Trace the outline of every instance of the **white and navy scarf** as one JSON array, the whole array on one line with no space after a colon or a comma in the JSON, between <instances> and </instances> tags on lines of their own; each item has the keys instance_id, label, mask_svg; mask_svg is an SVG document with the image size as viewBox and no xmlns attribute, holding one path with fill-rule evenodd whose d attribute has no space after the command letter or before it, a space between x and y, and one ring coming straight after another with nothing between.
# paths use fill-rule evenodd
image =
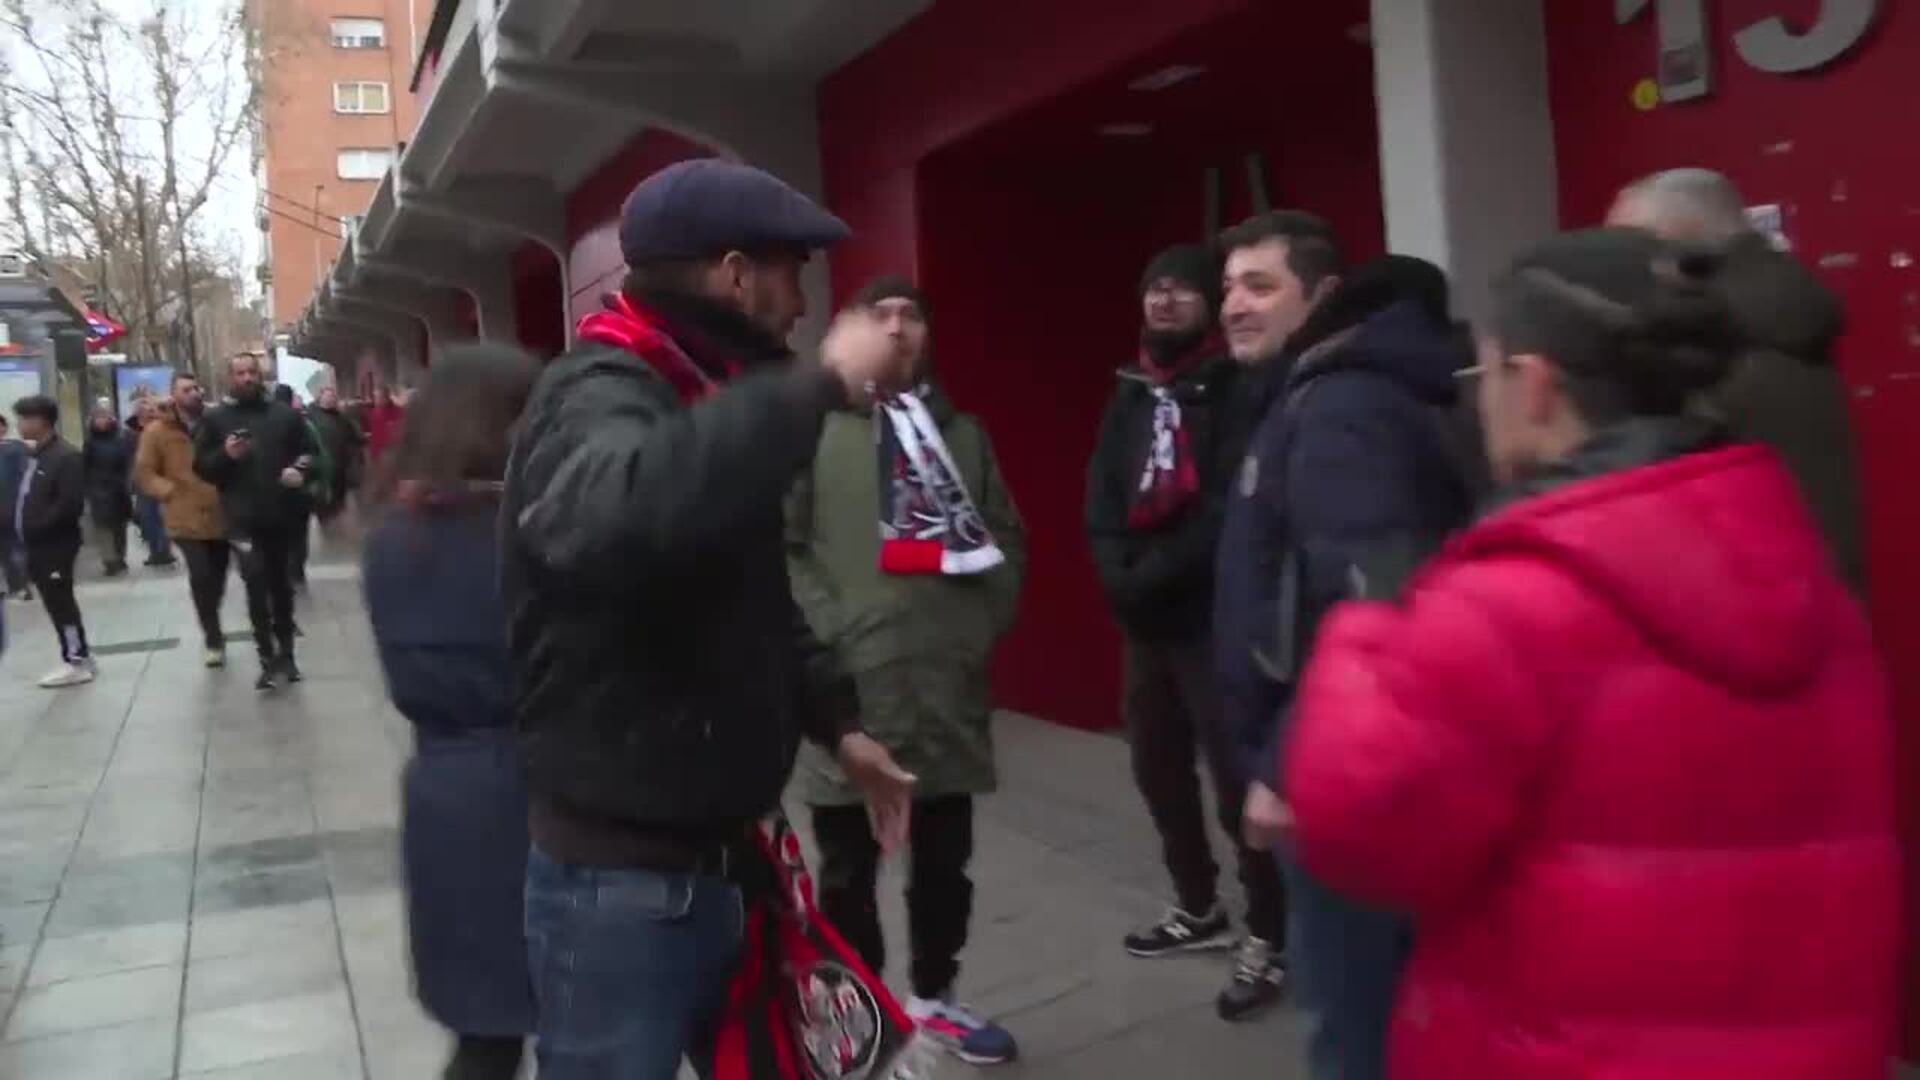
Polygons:
<instances>
[{"instance_id":1,"label":"white and navy scarf","mask_svg":"<svg viewBox=\"0 0 1920 1080\"><path fill-rule=\"evenodd\" d=\"M880 569L885 573L966 575L985 572L1001 564L1005 558L970 495L934 419L922 400L928 389L924 386L876 402L875 411L879 474Z\"/></svg>"}]
</instances>

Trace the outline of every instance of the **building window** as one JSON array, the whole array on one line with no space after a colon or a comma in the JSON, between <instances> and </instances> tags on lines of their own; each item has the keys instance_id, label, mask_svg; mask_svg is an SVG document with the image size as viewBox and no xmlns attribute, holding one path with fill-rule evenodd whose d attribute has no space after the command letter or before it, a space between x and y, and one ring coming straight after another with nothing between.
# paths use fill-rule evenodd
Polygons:
<instances>
[{"instance_id":1,"label":"building window","mask_svg":"<svg viewBox=\"0 0 1920 1080\"><path fill-rule=\"evenodd\" d=\"M336 48L349 49L376 49L385 47L384 21L377 18L364 18L344 17L333 19L331 25L332 42Z\"/></svg>"},{"instance_id":2,"label":"building window","mask_svg":"<svg viewBox=\"0 0 1920 1080\"><path fill-rule=\"evenodd\" d=\"M340 178L351 180L381 180L390 167L393 157L393 150L386 148L347 148L339 151L337 158L337 173Z\"/></svg>"},{"instance_id":3,"label":"building window","mask_svg":"<svg viewBox=\"0 0 1920 1080\"><path fill-rule=\"evenodd\" d=\"M334 84L335 112L346 114L386 114L389 110L388 84L384 82L364 81L343 81Z\"/></svg>"}]
</instances>

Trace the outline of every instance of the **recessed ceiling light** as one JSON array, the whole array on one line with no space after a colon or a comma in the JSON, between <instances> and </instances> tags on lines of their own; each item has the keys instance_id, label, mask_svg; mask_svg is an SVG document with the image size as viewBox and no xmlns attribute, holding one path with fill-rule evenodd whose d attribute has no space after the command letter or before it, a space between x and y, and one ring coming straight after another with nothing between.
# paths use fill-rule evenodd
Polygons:
<instances>
[{"instance_id":1,"label":"recessed ceiling light","mask_svg":"<svg viewBox=\"0 0 1920 1080\"><path fill-rule=\"evenodd\" d=\"M1158 70L1141 77L1130 83L1130 89L1140 92L1156 92L1201 75L1206 71L1206 67L1195 65L1176 64Z\"/></svg>"},{"instance_id":2,"label":"recessed ceiling light","mask_svg":"<svg viewBox=\"0 0 1920 1080\"><path fill-rule=\"evenodd\" d=\"M1138 138L1150 135L1153 129L1152 124L1133 122L1122 122L1101 125L1096 130L1099 135L1110 138Z\"/></svg>"}]
</instances>

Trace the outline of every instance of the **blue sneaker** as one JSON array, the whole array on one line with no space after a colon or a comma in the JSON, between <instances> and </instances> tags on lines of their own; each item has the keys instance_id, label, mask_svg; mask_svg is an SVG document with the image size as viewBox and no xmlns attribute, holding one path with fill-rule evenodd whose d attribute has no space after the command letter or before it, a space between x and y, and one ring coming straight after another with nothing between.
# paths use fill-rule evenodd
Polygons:
<instances>
[{"instance_id":1,"label":"blue sneaker","mask_svg":"<svg viewBox=\"0 0 1920 1080\"><path fill-rule=\"evenodd\" d=\"M983 1066L1008 1063L1018 1059L1018 1048L1014 1039L1004 1028L980 1017L968 1008L945 1000L913 998L907 1004L907 1013L929 1037L968 1065Z\"/></svg>"}]
</instances>

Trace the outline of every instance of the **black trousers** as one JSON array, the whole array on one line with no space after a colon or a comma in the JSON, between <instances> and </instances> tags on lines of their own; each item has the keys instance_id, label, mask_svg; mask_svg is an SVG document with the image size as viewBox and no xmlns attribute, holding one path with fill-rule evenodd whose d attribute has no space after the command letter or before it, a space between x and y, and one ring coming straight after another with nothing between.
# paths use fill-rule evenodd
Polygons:
<instances>
[{"instance_id":1,"label":"black trousers","mask_svg":"<svg viewBox=\"0 0 1920 1080\"><path fill-rule=\"evenodd\" d=\"M911 852L907 893L911 956L910 978L914 996L937 999L950 991L959 971L958 955L967 941L974 887L966 872L974 849L974 806L971 796L957 795L917 801L913 806L910 839ZM876 974L885 968L885 949L876 896L880 852L864 806L814 807L813 822L820 853L819 896L822 912Z\"/></svg>"},{"instance_id":2,"label":"black trousers","mask_svg":"<svg viewBox=\"0 0 1920 1080\"><path fill-rule=\"evenodd\" d=\"M108 516L95 519L94 526L101 557L106 568L124 567L126 562L128 519Z\"/></svg>"},{"instance_id":3,"label":"black trousers","mask_svg":"<svg viewBox=\"0 0 1920 1080\"><path fill-rule=\"evenodd\" d=\"M289 573L291 582L304 584L309 556L309 542L313 512L311 506L304 506L299 512L289 534Z\"/></svg>"},{"instance_id":4,"label":"black trousers","mask_svg":"<svg viewBox=\"0 0 1920 1080\"><path fill-rule=\"evenodd\" d=\"M83 621L75 596L74 574L80 547L78 543L63 543L53 545L28 547L27 558L29 573L59 640L62 660L69 663L90 659L90 652Z\"/></svg>"},{"instance_id":5,"label":"black trousers","mask_svg":"<svg viewBox=\"0 0 1920 1080\"><path fill-rule=\"evenodd\" d=\"M224 645L220 611L224 598L232 550L227 540L178 539L174 542L185 558L191 594L197 618L207 649L218 648Z\"/></svg>"},{"instance_id":6,"label":"black trousers","mask_svg":"<svg viewBox=\"0 0 1920 1080\"><path fill-rule=\"evenodd\" d=\"M255 529L247 537L233 536L231 543L247 593L249 616L257 647L262 660L293 655L294 629L293 594L290 577L292 533L290 529Z\"/></svg>"},{"instance_id":7,"label":"black trousers","mask_svg":"<svg viewBox=\"0 0 1920 1080\"><path fill-rule=\"evenodd\" d=\"M1202 916L1216 906L1218 867L1213 856L1197 767L1203 752L1214 781L1218 819L1236 848L1239 876L1247 897L1249 933L1278 945L1285 941L1286 899L1274 858L1244 845L1241 823L1247 789L1225 728L1225 709L1216 683L1210 642L1163 644L1129 640L1126 645L1123 711L1130 741L1133 775L1162 841L1164 857L1182 910Z\"/></svg>"}]
</instances>

